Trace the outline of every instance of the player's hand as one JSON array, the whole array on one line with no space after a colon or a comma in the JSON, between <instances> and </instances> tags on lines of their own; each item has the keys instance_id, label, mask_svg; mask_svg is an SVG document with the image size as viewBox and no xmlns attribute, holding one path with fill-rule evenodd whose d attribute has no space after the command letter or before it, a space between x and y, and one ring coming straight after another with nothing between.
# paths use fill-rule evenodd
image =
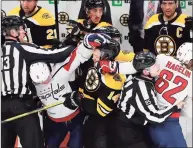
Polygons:
<instances>
[{"instance_id":1,"label":"player's hand","mask_svg":"<svg viewBox=\"0 0 193 148\"><path fill-rule=\"evenodd\" d=\"M189 28L187 29L192 29L193 31L193 17L189 17L185 18L185 27Z\"/></svg>"},{"instance_id":2,"label":"player's hand","mask_svg":"<svg viewBox=\"0 0 193 148\"><path fill-rule=\"evenodd\" d=\"M68 20L67 19L66 24L73 27L73 29L71 33L71 34L76 35L81 31L88 32L90 32L90 30L89 30L80 23L73 20Z\"/></svg>"},{"instance_id":3,"label":"player's hand","mask_svg":"<svg viewBox=\"0 0 193 148\"><path fill-rule=\"evenodd\" d=\"M77 91L72 91L74 92L68 93L62 96L66 98L63 104L64 104L64 106L70 109L74 110L81 105L81 99L83 98L83 94L81 94L81 93Z\"/></svg>"},{"instance_id":4,"label":"player's hand","mask_svg":"<svg viewBox=\"0 0 193 148\"><path fill-rule=\"evenodd\" d=\"M101 61L95 63L95 67L96 67L99 73L104 74L108 73L111 74L115 74L117 72L118 66L118 62L114 61L101 60Z\"/></svg>"},{"instance_id":5,"label":"player's hand","mask_svg":"<svg viewBox=\"0 0 193 148\"><path fill-rule=\"evenodd\" d=\"M89 48L90 49L96 48L100 48L104 46L106 44L110 43L109 39L110 38L105 35L96 33L90 33L86 35L85 36L83 42L85 47Z\"/></svg>"},{"instance_id":6,"label":"player's hand","mask_svg":"<svg viewBox=\"0 0 193 148\"><path fill-rule=\"evenodd\" d=\"M182 109L186 103L184 102L186 101L180 101L176 106L179 108L177 109Z\"/></svg>"},{"instance_id":7,"label":"player's hand","mask_svg":"<svg viewBox=\"0 0 193 148\"><path fill-rule=\"evenodd\" d=\"M63 46L62 42L57 39L54 39L50 42L52 42L52 48L53 50L56 49L62 48Z\"/></svg>"}]
</instances>

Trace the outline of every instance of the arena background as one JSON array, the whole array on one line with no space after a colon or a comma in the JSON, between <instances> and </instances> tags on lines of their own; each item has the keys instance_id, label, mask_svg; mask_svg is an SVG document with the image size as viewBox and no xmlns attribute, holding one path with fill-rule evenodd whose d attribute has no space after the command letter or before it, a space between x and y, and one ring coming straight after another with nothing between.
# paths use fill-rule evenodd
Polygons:
<instances>
[{"instance_id":1,"label":"arena background","mask_svg":"<svg viewBox=\"0 0 193 148\"><path fill-rule=\"evenodd\" d=\"M74 0L58 1L58 6L57 4L58 9L58 13L59 14L55 14L56 10L55 9L54 0L39 0L38 5L43 7L47 9L51 12L56 16L57 15L58 17L59 34L59 38L60 40L65 37L66 30L65 29L66 25L65 24L65 20L72 19L72 20L76 20L77 19L80 8L81 2L80 0ZM129 6L130 0L110 0L109 2L111 9L111 13L112 17L113 25L119 29L122 34L122 41L123 41L122 45L122 49L131 51L133 50L129 43L128 42L128 28L127 23L129 10L130 4ZM192 147L192 118L190 119L181 118L180 122L182 126L186 127L183 132L186 139L189 147ZM1 0L1 15L2 17L6 16L7 13L15 7L20 5L19 0L9 1L5 0ZM192 10L193 0L181 0L180 3L182 8L182 12L190 16L192 16ZM16 146L21 147L20 143L18 141Z\"/></svg>"}]
</instances>

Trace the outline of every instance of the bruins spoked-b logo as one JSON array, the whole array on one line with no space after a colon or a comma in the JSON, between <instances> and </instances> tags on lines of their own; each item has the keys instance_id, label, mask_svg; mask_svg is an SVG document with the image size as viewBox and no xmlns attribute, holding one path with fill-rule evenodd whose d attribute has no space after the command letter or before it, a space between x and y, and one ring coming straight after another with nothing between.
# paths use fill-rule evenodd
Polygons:
<instances>
[{"instance_id":1,"label":"bruins spoked-b logo","mask_svg":"<svg viewBox=\"0 0 193 148\"><path fill-rule=\"evenodd\" d=\"M121 16L119 20L121 24L121 25L126 26L128 26L128 19L129 15L128 14L125 14L121 15Z\"/></svg>"},{"instance_id":2,"label":"bruins spoked-b logo","mask_svg":"<svg viewBox=\"0 0 193 148\"><path fill-rule=\"evenodd\" d=\"M58 20L60 24L66 24L66 21L69 20L69 15L65 12L60 12L58 15Z\"/></svg>"},{"instance_id":3,"label":"bruins spoked-b logo","mask_svg":"<svg viewBox=\"0 0 193 148\"><path fill-rule=\"evenodd\" d=\"M162 36L158 36L154 44L155 49L158 55L159 54L163 54L173 56L175 54L176 50L176 46L175 42L172 37L171 37L167 35L160 35Z\"/></svg>"},{"instance_id":4,"label":"bruins spoked-b logo","mask_svg":"<svg viewBox=\"0 0 193 148\"><path fill-rule=\"evenodd\" d=\"M97 72L96 68L93 68L93 67L89 69L86 77L85 87L87 91L92 92L96 91L99 87L100 85L99 76Z\"/></svg>"}]
</instances>

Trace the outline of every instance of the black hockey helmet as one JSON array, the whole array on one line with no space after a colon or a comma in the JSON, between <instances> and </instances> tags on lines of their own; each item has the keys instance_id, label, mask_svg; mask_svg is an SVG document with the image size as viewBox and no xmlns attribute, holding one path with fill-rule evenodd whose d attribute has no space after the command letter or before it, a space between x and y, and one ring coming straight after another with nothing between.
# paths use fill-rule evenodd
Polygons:
<instances>
[{"instance_id":1,"label":"black hockey helmet","mask_svg":"<svg viewBox=\"0 0 193 148\"><path fill-rule=\"evenodd\" d=\"M119 38L120 42L121 42L121 34L118 29L112 26L103 26L105 27L100 27L93 30L95 33L101 33L109 35L111 38Z\"/></svg>"},{"instance_id":2,"label":"black hockey helmet","mask_svg":"<svg viewBox=\"0 0 193 148\"><path fill-rule=\"evenodd\" d=\"M134 68L138 71L141 71L145 69L150 67L155 64L156 60L156 56L151 52L148 52L142 51L140 52L135 54L135 56L133 60L133 64Z\"/></svg>"},{"instance_id":3,"label":"black hockey helmet","mask_svg":"<svg viewBox=\"0 0 193 148\"><path fill-rule=\"evenodd\" d=\"M104 4L103 0L86 0L84 7L86 11L86 9L98 8L96 7L102 7L104 10Z\"/></svg>"},{"instance_id":4,"label":"black hockey helmet","mask_svg":"<svg viewBox=\"0 0 193 148\"><path fill-rule=\"evenodd\" d=\"M119 54L120 50L120 43L117 41L112 39L108 40L111 42L105 45L100 49L101 53L100 59L103 60L114 60L115 57Z\"/></svg>"},{"instance_id":5,"label":"black hockey helmet","mask_svg":"<svg viewBox=\"0 0 193 148\"><path fill-rule=\"evenodd\" d=\"M25 24L22 18L19 17L14 15L10 15L12 16L7 16L2 19L1 24L1 29L2 31L4 36L5 34L4 33L6 33L6 30L9 29L14 29L12 28L17 29L19 29L20 26L23 26L25 30Z\"/></svg>"}]
</instances>

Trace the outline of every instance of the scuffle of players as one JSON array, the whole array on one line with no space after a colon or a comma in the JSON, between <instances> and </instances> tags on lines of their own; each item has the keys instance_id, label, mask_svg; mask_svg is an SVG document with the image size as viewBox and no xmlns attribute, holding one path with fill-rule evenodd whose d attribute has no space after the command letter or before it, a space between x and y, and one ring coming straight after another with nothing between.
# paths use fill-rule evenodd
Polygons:
<instances>
[{"instance_id":1,"label":"scuffle of players","mask_svg":"<svg viewBox=\"0 0 193 148\"><path fill-rule=\"evenodd\" d=\"M2 103L6 104L8 99L12 104L16 99L20 104L26 94L35 97L36 102L41 103L41 106L47 106L61 101L64 103L48 109L42 113L44 140L37 121L33 123L38 125L36 131L40 138L36 144L38 148L42 148L43 143L47 148L55 148L59 147L68 133L70 132L69 140L67 146L71 148L125 148L129 147L133 148L168 147L187 147L186 141L183 135L181 126L179 122L180 116L187 118L192 118L192 71L193 67L192 48L192 43L189 34L192 31L193 19L184 15L175 13L172 14L172 20L168 21L170 28L163 23L167 15L163 14L152 16L146 26L146 36L155 37L150 39L145 38L148 51L142 51L138 53L128 52L131 49L121 49L121 34L119 30L110 24L101 20L105 10L103 0L86 0L84 9L87 15L86 19L68 21L68 33L65 40L56 42L58 43L51 46L51 41L44 40L41 45L51 49L44 49L20 39L21 35L26 37L25 26L31 24L30 19L25 18L27 22L23 22L19 16L11 16L3 18L2 23L3 36L5 36L5 43L2 47L2 51L3 67L2 72L3 86L3 98L5 98ZM17 132L24 123L20 118L2 125L5 132L13 128L15 133L11 137L4 133L2 137L3 147L13 147L14 142L8 143L10 138L13 142L18 133L20 137L21 143L27 147L27 142L32 143L35 139L33 134ZM155 48L153 44L156 38L163 39L163 34L158 34L152 36L152 32L148 30L157 28L161 32L165 26L168 30L167 38L172 38L178 43L179 48L174 50L170 56L169 43L167 48L165 43L163 49L159 49L160 52L156 51L150 52ZM27 77L17 85L15 83L21 79L19 75L17 80L11 77L13 72L20 71ZM162 5L176 5L176 0L168 1L162 0ZM2 112L4 119L12 117L8 113L8 109ZM40 13L45 10L35 5L33 10ZM53 22L47 26L49 30L55 30ZM28 107L25 111L32 110L37 107L29 108L33 105L27 103ZM11 13L19 15L21 10L19 8ZM20 63L27 70L25 72L21 70ZM177 28L176 36L170 33ZM47 59L41 58L44 53ZM6 76L7 72L10 72L10 77ZM35 19L36 12L31 17ZM51 40L55 38L54 31ZM28 135L30 135L28 140L24 137ZM36 116L32 121L38 120ZM180 26L175 22L180 21ZM19 87L17 93L15 87ZM178 38L183 36L183 40ZM65 54L63 59L61 54ZM154 26L155 22L159 25ZM49 19L53 19L50 15Z\"/></svg>"}]
</instances>

